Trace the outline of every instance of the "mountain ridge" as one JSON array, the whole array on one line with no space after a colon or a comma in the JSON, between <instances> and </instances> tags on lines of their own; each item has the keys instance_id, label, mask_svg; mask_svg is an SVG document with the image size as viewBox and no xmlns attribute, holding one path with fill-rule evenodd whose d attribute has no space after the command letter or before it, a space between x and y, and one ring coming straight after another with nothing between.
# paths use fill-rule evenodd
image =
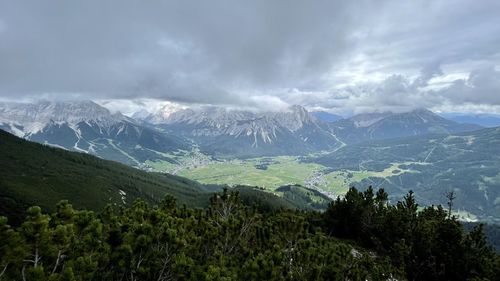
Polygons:
<instances>
[{"instance_id":1,"label":"mountain ridge","mask_svg":"<svg viewBox=\"0 0 500 281\"><path fill-rule=\"evenodd\" d=\"M90 153L108 159L117 161L131 165L141 165L138 159L148 158L158 159L163 157L159 154L150 152L155 151L162 153L184 149L189 149L188 145L176 137L161 133L119 113L112 113L107 109L91 101L65 102L42 102L24 104L18 103L0 103L0 128L26 139L70 150Z\"/></svg>"},{"instance_id":2,"label":"mountain ridge","mask_svg":"<svg viewBox=\"0 0 500 281\"><path fill-rule=\"evenodd\" d=\"M486 114L482 113L478 114L456 113L441 113L440 115L446 118L457 122L464 123L470 123L479 125L485 127L496 127L500 126L500 114Z\"/></svg>"},{"instance_id":3,"label":"mountain ridge","mask_svg":"<svg viewBox=\"0 0 500 281\"><path fill-rule=\"evenodd\" d=\"M448 120L426 109L418 109L405 113L374 113L360 114L332 122L323 121L305 108L299 105L290 106L287 110L272 112L257 112L213 106L182 108L174 104L167 104L161 107L155 116L144 110L131 115L139 120L116 113L112 113L107 109L91 101L71 102L52 102L43 101L32 104L16 104L0 103L0 127L24 138L59 147L94 154L107 159L115 160L139 167L146 160L154 161L160 159L172 162L166 154L181 150L190 151L195 146L199 146L202 152L218 157L250 157L288 155L301 155L337 149L343 145L379 139L386 139L437 133L453 133L481 129L478 125L462 124Z\"/></svg>"},{"instance_id":4,"label":"mountain ridge","mask_svg":"<svg viewBox=\"0 0 500 281\"><path fill-rule=\"evenodd\" d=\"M412 111L403 113L390 113L392 112L359 114L349 118L330 123L330 127L335 134L346 143L358 143L366 141L381 139L387 139L438 133L453 133L478 130L484 128L478 125L458 123L444 118L426 109L416 109Z\"/></svg>"},{"instance_id":5,"label":"mountain ridge","mask_svg":"<svg viewBox=\"0 0 500 281\"><path fill-rule=\"evenodd\" d=\"M341 145L338 141L328 130L325 124L314 117L304 108L300 106L292 106L287 111L258 113L239 110L229 110L218 107L208 107L197 109L187 109L172 113L165 123L160 124L161 128L184 137L191 138L209 153L214 153L224 155L234 155L244 157L253 156L276 155L294 153L308 153L325 149L332 149Z\"/></svg>"}]
</instances>

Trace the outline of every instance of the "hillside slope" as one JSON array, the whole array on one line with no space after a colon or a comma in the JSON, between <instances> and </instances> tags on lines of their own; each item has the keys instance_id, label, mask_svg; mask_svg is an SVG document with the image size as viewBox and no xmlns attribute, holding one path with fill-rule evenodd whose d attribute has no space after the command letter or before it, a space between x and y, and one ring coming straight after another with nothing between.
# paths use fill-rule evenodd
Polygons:
<instances>
[{"instance_id":1,"label":"hillside slope","mask_svg":"<svg viewBox=\"0 0 500 281\"><path fill-rule=\"evenodd\" d=\"M208 196L199 183L182 178L165 174L149 173L118 163L101 159L87 154L72 152L27 141L0 130L0 215L11 215L23 214L27 206L36 205L49 209L62 199L69 199L76 207L97 210L109 203L120 205L130 205L136 198L140 197L151 203L155 203L162 199L166 194L172 194L178 199L179 203L194 207L206 205Z\"/></svg>"},{"instance_id":2,"label":"hillside slope","mask_svg":"<svg viewBox=\"0 0 500 281\"><path fill-rule=\"evenodd\" d=\"M136 198L141 198L152 204L158 203L167 194L173 195L177 200L178 204L193 208L198 207L207 207L210 193L222 190L222 186L208 185L203 185L188 179L168 174L146 172L115 162L101 159L88 154L73 152L24 140L0 129L0 216L6 216L15 223L20 221L28 206L37 205L48 211L60 200L69 200L75 207L98 211L108 204L121 205L130 205ZM291 192L285 192L282 197L253 188L241 188L235 189L241 192L247 204L260 206L267 210L283 208L288 209L316 209L315 205L285 198ZM326 204L319 206L325 208Z\"/></svg>"},{"instance_id":3,"label":"hillside slope","mask_svg":"<svg viewBox=\"0 0 500 281\"><path fill-rule=\"evenodd\" d=\"M375 187L383 187L399 199L411 189L416 192L418 198L424 205L441 204L446 205L445 193L452 190L456 192L454 208L474 214L480 219L490 221L500 222L500 128L491 128L472 132L434 135L376 141L347 146L333 153L308 159L310 161L324 165L334 170L359 171L382 171L392 166L397 168L393 174L382 177L369 177L355 183L359 187L371 185Z\"/></svg>"}]
</instances>

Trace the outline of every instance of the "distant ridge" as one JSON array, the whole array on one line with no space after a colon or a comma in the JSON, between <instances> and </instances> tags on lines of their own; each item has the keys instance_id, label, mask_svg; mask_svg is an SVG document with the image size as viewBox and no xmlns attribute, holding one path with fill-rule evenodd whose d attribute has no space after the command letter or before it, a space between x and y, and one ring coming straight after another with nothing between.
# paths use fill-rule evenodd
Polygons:
<instances>
[{"instance_id":1,"label":"distant ridge","mask_svg":"<svg viewBox=\"0 0 500 281\"><path fill-rule=\"evenodd\" d=\"M445 113L439 114L445 118L452 120L456 122L465 123L476 124L485 127L496 127L500 126L500 115L494 114L473 114L453 113Z\"/></svg>"},{"instance_id":2,"label":"distant ridge","mask_svg":"<svg viewBox=\"0 0 500 281\"><path fill-rule=\"evenodd\" d=\"M361 114L329 124L334 133L346 143L356 143L373 140L387 139L440 133L445 134L478 130L484 127L473 124L463 124L446 119L426 109L417 109L412 111L404 113L393 113L389 112L383 113L377 113Z\"/></svg>"}]
</instances>

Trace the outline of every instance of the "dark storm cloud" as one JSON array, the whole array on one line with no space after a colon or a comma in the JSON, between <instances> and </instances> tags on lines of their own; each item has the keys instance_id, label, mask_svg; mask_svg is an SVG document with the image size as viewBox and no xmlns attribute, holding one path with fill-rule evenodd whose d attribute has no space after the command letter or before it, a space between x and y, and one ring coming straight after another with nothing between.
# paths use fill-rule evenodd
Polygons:
<instances>
[{"instance_id":1,"label":"dark storm cloud","mask_svg":"<svg viewBox=\"0 0 500 281\"><path fill-rule=\"evenodd\" d=\"M293 103L333 109L361 109L376 105L386 108L406 108L416 101L418 106L467 103L493 105L497 100L500 80L494 67L500 65L499 49L500 43L500 2L492 0L422 1L302 1L298 0L216 1L63 1L0 1L0 97L9 98L27 97L115 99L155 98L181 102L252 106L278 107ZM466 73L478 85L471 88L469 84L451 81L444 89L432 89L432 79L446 76L452 73ZM482 87L489 89L478 95L473 94Z\"/></svg>"},{"instance_id":2,"label":"dark storm cloud","mask_svg":"<svg viewBox=\"0 0 500 281\"><path fill-rule=\"evenodd\" d=\"M305 1L147 1L13 1L0 3L0 18L5 27L0 35L0 81L2 95L25 93L82 93L99 97L125 97L144 96L175 99L180 101L215 102L238 102L239 98L233 95L240 89L252 89L256 87L297 86L327 70L337 57L343 53L347 45L347 33L356 17L350 11L349 4L332 1L320 1L313 5Z\"/></svg>"}]
</instances>

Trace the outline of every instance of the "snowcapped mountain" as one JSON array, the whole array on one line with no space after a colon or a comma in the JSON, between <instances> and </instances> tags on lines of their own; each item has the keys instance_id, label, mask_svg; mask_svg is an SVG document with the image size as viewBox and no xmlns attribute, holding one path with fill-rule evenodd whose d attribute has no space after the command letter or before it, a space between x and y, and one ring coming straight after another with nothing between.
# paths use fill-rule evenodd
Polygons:
<instances>
[{"instance_id":1,"label":"snowcapped mountain","mask_svg":"<svg viewBox=\"0 0 500 281\"><path fill-rule=\"evenodd\" d=\"M264 112L260 113L238 110L230 110L219 107L204 107L196 109L186 109L172 113L160 126L164 129L191 139L208 152L214 154L239 156L244 157L287 154L296 155L326 149L332 149L342 144L329 132L327 126L313 116L304 108L300 106L292 106L287 111L277 112Z\"/></svg>"},{"instance_id":2,"label":"snowcapped mountain","mask_svg":"<svg viewBox=\"0 0 500 281\"><path fill-rule=\"evenodd\" d=\"M113 114L107 109L91 101L65 102L52 102L42 101L35 103L0 103L0 128L21 137L34 141L71 150L94 154L101 157L129 164L139 165L149 158L161 158L160 154L154 152L166 152L186 147L179 139L166 136L153 129L140 125L132 119L118 113Z\"/></svg>"},{"instance_id":3,"label":"snowcapped mountain","mask_svg":"<svg viewBox=\"0 0 500 281\"><path fill-rule=\"evenodd\" d=\"M417 109L410 112L402 113L390 113L392 112L379 113L359 114L347 119L340 120L336 122L330 123L330 127L335 134L346 143L356 143L371 140L386 139L411 136L416 136L428 134L446 134L478 130L483 127L471 124L458 123L444 118L426 109Z\"/></svg>"}]
</instances>

